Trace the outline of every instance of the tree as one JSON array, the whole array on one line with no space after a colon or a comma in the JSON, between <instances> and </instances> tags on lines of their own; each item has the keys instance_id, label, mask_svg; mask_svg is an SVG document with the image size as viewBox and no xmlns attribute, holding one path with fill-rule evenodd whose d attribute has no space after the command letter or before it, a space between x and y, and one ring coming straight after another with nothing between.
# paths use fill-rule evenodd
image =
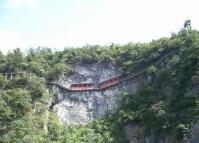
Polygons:
<instances>
[{"instance_id":1,"label":"tree","mask_svg":"<svg viewBox=\"0 0 199 143\"><path fill-rule=\"evenodd\" d=\"M18 88L16 89L14 89L8 90L2 93L2 99L5 103L5 105L9 107L12 111L12 120L23 116L27 113L32 109L31 106L31 96L27 90Z\"/></svg>"},{"instance_id":2,"label":"tree","mask_svg":"<svg viewBox=\"0 0 199 143\"><path fill-rule=\"evenodd\" d=\"M184 23L184 29L191 30L191 20L186 20Z\"/></svg>"},{"instance_id":3,"label":"tree","mask_svg":"<svg viewBox=\"0 0 199 143\"><path fill-rule=\"evenodd\" d=\"M22 64L24 61L23 57L23 53L21 52L19 48L15 49L12 51L8 53L7 58L7 71L11 72L14 71L18 71L22 70Z\"/></svg>"}]
</instances>

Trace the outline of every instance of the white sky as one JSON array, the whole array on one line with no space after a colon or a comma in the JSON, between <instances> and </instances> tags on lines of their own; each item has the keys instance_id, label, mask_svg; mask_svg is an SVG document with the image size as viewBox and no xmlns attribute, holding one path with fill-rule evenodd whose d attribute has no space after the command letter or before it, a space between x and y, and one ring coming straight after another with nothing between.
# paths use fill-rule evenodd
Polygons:
<instances>
[{"instance_id":1,"label":"white sky","mask_svg":"<svg viewBox=\"0 0 199 143\"><path fill-rule=\"evenodd\" d=\"M182 27L185 20L190 19L192 22L192 27L199 30L199 0L55 0L0 0L0 50L4 52L4 53L13 48L19 47L23 50L30 47L46 46L53 49L63 49L64 47L75 46L82 46L86 44L96 44L103 45L113 43L121 44L131 42L148 42L154 39L170 36L170 32L178 32Z\"/></svg>"}]
</instances>

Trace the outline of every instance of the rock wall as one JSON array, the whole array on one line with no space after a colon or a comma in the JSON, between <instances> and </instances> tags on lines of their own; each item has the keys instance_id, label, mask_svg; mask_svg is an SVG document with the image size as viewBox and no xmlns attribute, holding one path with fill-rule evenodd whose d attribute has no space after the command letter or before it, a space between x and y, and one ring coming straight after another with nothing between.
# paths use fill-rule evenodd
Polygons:
<instances>
[{"instance_id":1,"label":"rock wall","mask_svg":"<svg viewBox=\"0 0 199 143\"><path fill-rule=\"evenodd\" d=\"M121 103L122 99L122 94L125 92L136 93L139 88L146 85L151 80L151 76L146 76L142 75L136 77L129 81L112 87L105 90L99 91L83 91L79 92L77 91L73 92L57 86L53 86L54 97L52 100L52 108L54 112L58 117L61 123L66 124L83 125L88 123L94 120L102 118L109 114L115 113L119 107ZM106 80L118 74L118 68L114 64L110 63L106 63L102 64L82 64L74 66L74 70L72 75L68 76L62 76L58 81L64 87L68 88L71 83L76 83L93 82L96 84L101 81ZM123 130L126 136L130 143L152 143L157 142L156 137L151 130L151 135L144 135L144 129L137 125L129 124L124 126ZM191 135L190 139L186 139L180 143L199 143L199 122L195 122L197 123L193 123ZM176 141L172 136L168 136L163 139L159 139L158 143L171 143Z\"/></svg>"},{"instance_id":2,"label":"rock wall","mask_svg":"<svg viewBox=\"0 0 199 143\"><path fill-rule=\"evenodd\" d=\"M129 124L123 127L124 135L125 133L126 137L129 141L129 143L199 143L199 122L195 122L197 123L193 123L192 127L191 134L190 138L186 139L182 141L176 141L176 139L171 135L172 136L167 136L157 141L158 136L155 136L153 132L154 131L151 131L151 135L145 135L144 132L144 128L140 126L133 124Z\"/></svg>"},{"instance_id":3,"label":"rock wall","mask_svg":"<svg viewBox=\"0 0 199 143\"><path fill-rule=\"evenodd\" d=\"M140 86L147 84L151 77L146 78L142 77L138 77L132 80L125 83L117 85L102 91L85 91L77 92L79 91L72 92L56 86L53 86L54 97L53 102L53 108L52 106L54 112L58 117L61 123L71 124L82 125L94 120L99 119L109 114L116 112L122 100L122 94L126 91L134 93L138 90ZM101 81L106 80L118 74L118 68L114 64L110 63L106 63L102 64L90 64L76 65L74 68L74 73L68 77L64 76L60 78L59 83L66 87L69 87L71 83L93 82L97 84Z\"/></svg>"}]
</instances>

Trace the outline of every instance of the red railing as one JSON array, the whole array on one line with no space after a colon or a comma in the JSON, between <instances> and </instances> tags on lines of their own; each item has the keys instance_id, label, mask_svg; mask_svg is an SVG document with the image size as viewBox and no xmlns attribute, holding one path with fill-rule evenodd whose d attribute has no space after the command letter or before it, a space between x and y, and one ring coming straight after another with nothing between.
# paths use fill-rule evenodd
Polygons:
<instances>
[{"instance_id":1,"label":"red railing","mask_svg":"<svg viewBox=\"0 0 199 143\"><path fill-rule=\"evenodd\" d=\"M71 84L70 89L73 91L87 91L97 89L96 87L95 89L94 83L83 83L81 84ZM104 89L110 87L119 83L119 79L118 77L114 77L114 78L104 81L99 84L99 89Z\"/></svg>"},{"instance_id":2,"label":"red railing","mask_svg":"<svg viewBox=\"0 0 199 143\"><path fill-rule=\"evenodd\" d=\"M94 84L71 84L71 88L70 86L71 90L77 91L81 91L92 90L94 89Z\"/></svg>"},{"instance_id":3,"label":"red railing","mask_svg":"<svg viewBox=\"0 0 199 143\"><path fill-rule=\"evenodd\" d=\"M109 87L115 85L119 83L118 77L116 77L111 79L110 79L100 83L100 89L108 88Z\"/></svg>"}]
</instances>

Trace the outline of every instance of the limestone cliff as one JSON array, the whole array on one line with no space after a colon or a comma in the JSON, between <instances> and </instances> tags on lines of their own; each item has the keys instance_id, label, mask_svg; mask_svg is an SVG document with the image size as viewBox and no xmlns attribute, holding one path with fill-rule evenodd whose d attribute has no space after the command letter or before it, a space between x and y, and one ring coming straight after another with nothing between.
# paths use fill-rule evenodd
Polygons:
<instances>
[{"instance_id":1,"label":"limestone cliff","mask_svg":"<svg viewBox=\"0 0 199 143\"><path fill-rule=\"evenodd\" d=\"M142 86L148 82L150 78L138 77L125 83L120 84L104 90L96 91L80 91L82 92L74 91L69 91L64 88L61 88L57 86L53 86L54 95L53 104L53 108L52 106L54 112L62 123L79 125L80 124L85 124L91 121L102 118L108 114L111 114L117 111L117 110L120 105L122 98L122 94L125 92L129 92L134 93L138 90L139 86ZM71 83L76 83L93 82L97 84L101 81L106 80L118 74L119 73L118 68L114 64L110 63L105 63L99 64L93 63L95 64L82 64L74 66L73 74L69 76L63 76L59 79L59 83L64 87L68 88Z\"/></svg>"},{"instance_id":2,"label":"limestone cliff","mask_svg":"<svg viewBox=\"0 0 199 143\"><path fill-rule=\"evenodd\" d=\"M96 84L100 82L108 79L116 75L118 75L119 71L117 66L111 63L102 63L100 64L95 63L91 64L83 64L75 65L73 69L73 73L69 76L64 75L57 81L61 86L54 85L53 88L54 96L52 100L52 107L53 111L59 119L61 123L65 124L74 125L83 125L95 120L105 117L106 115L115 113L120 106L122 99L122 94L125 92L136 93L139 88L144 86L151 81L151 76L142 74L132 79L112 87L104 90L84 91L74 91L66 90L70 87L71 83L83 83L92 82ZM144 135L144 128L138 125L128 124L123 129L126 136L130 143L152 143L156 142L156 134L155 136L152 130L150 135ZM193 123L191 135L190 139L184 140L184 143L199 143L199 138L198 123ZM161 143L171 143L176 141L171 135L161 139L160 140Z\"/></svg>"}]
</instances>

